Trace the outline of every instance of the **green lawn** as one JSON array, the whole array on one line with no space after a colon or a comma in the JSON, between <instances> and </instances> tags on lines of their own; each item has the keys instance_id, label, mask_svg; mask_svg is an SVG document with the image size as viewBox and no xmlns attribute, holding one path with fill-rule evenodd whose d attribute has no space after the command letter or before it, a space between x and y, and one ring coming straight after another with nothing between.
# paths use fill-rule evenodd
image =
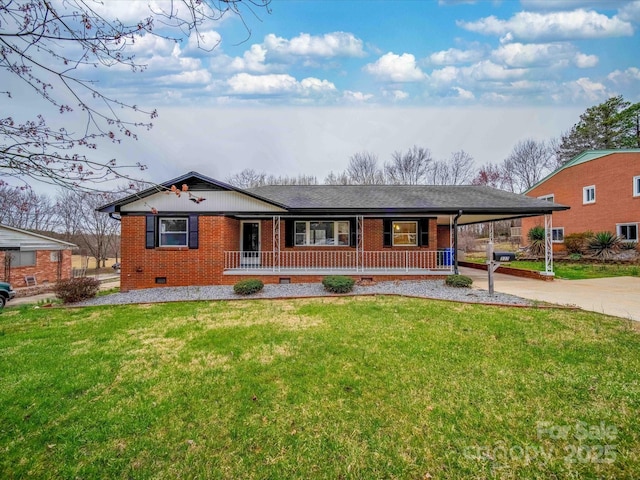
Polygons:
<instances>
[{"instance_id":1,"label":"green lawn","mask_svg":"<svg viewBox=\"0 0 640 480\"><path fill-rule=\"evenodd\" d=\"M578 263L554 262L553 267L556 278L561 278L573 280L625 276L640 276L640 265L627 265L600 263L596 264L586 263ZM532 261L519 260L503 264L509 267L537 271L545 271L545 266L544 261ZM470 258L466 261L485 264L487 259Z\"/></svg>"},{"instance_id":2,"label":"green lawn","mask_svg":"<svg viewBox=\"0 0 640 480\"><path fill-rule=\"evenodd\" d=\"M583 311L504 308L389 297L338 298L277 301L200 302L81 309L12 307L0 314L0 478L206 478L243 479L612 478L640 478L640 338L638 324Z\"/></svg>"}]
</instances>

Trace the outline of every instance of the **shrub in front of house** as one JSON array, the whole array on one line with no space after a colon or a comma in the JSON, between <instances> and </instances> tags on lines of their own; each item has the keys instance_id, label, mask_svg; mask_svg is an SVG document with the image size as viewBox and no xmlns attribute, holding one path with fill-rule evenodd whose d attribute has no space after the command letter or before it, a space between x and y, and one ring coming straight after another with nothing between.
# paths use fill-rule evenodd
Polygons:
<instances>
[{"instance_id":1,"label":"shrub in front of house","mask_svg":"<svg viewBox=\"0 0 640 480\"><path fill-rule=\"evenodd\" d=\"M351 292L354 286L355 282L354 278L343 276L328 276L323 278L322 283L325 289L326 290L332 293L346 293Z\"/></svg>"},{"instance_id":2,"label":"shrub in front of house","mask_svg":"<svg viewBox=\"0 0 640 480\"><path fill-rule=\"evenodd\" d=\"M538 257L544 255L545 251L545 228L541 226L535 226L530 229L527 235L529 242L528 250L531 255Z\"/></svg>"},{"instance_id":3,"label":"shrub in front of house","mask_svg":"<svg viewBox=\"0 0 640 480\"><path fill-rule=\"evenodd\" d=\"M77 302L95 297L99 290L100 282L97 278L89 277L79 277L60 281L55 284L54 291L55 295L65 304Z\"/></svg>"},{"instance_id":4,"label":"shrub in front of house","mask_svg":"<svg viewBox=\"0 0 640 480\"><path fill-rule=\"evenodd\" d=\"M623 241L621 237L609 231L602 231L594 234L589 241L588 248L593 257L598 258L604 261L611 258L620 251L621 245Z\"/></svg>"},{"instance_id":5,"label":"shrub in front of house","mask_svg":"<svg viewBox=\"0 0 640 480\"><path fill-rule=\"evenodd\" d=\"M463 275L455 274L457 275L451 275L446 278L445 283L448 286L460 288L468 288L472 286L473 281L470 277Z\"/></svg>"},{"instance_id":6,"label":"shrub in front of house","mask_svg":"<svg viewBox=\"0 0 640 480\"><path fill-rule=\"evenodd\" d=\"M233 288L235 293L241 295L250 295L258 292L262 290L264 286L264 284L261 280L257 279L247 279L239 281L235 284Z\"/></svg>"},{"instance_id":7,"label":"shrub in front of house","mask_svg":"<svg viewBox=\"0 0 640 480\"><path fill-rule=\"evenodd\" d=\"M593 232L582 232L576 233L569 234L565 236L563 242L568 254L585 254L587 250L588 246L589 239L593 236Z\"/></svg>"}]
</instances>

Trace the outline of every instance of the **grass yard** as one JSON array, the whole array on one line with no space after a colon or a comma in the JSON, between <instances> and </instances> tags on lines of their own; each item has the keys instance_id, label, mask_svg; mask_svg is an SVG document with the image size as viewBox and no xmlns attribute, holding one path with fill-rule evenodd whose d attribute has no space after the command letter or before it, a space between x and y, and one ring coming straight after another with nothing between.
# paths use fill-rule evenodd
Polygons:
<instances>
[{"instance_id":1,"label":"grass yard","mask_svg":"<svg viewBox=\"0 0 640 480\"><path fill-rule=\"evenodd\" d=\"M556 278L560 278L573 280L627 276L640 276L640 265L601 263L580 263L554 262L553 267ZM537 271L545 271L545 266L544 261L532 261L519 260L503 264L509 267ZM486 258L471 257L465 260L471 262L485 264Z\"/></svg>"},{"instance_id":2,"label":"grass yard","mask_svg":"<svg viewBox=\"0 0 640 480\"><path fill-rule=\"evenodd\" d=\"M638 324L583 311L504 308L389 297L344 297L306 300L177 303L99 308L7 308L0 315L0 478L171 478L281 479L576 478L640 478L640 339Z\"/></svg>"}]
</instances>

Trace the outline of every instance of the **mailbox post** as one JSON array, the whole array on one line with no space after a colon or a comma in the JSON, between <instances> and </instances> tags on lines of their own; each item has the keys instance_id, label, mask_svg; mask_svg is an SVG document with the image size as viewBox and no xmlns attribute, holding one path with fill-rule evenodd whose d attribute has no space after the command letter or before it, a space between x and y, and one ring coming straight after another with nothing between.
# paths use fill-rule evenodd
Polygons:
<instances>
[{"instance_id":1,"label":"mailbox post","mask_svg":"<svg viewBox=\"0 0 640 480\"><path fill-rule=\"evenodd\" d=\"M492 295L494 294L494 273L500 265L500 262L509 262L515 260L515 254L510 252L494 252L493 247L493 242L489 241L487 248L487 254L488 258L487 265L489 290L489 294Z\"/></svg>"}]
</instances>

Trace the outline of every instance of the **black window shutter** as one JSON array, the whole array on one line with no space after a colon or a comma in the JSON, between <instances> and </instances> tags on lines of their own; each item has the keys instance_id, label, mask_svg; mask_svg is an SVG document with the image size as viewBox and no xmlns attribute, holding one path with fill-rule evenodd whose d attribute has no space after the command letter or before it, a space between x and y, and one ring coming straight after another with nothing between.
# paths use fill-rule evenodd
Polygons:
<instances>
[{"instance_id":1,"label":"black window shutter","mask_svg":"<svg viewBox=\"0 0 640 480\"><path fill-rule=\"evenodd\" d=\"M357 245L357 221L355 218L350 220L350 246L352 247L356 247Z\"/></svg>"},{"instance_id":2,"label":"black window shutter","mask_svg":"<svg viewBox=\"0 0 640 480\"><path fill-rule=\"evenodd\" d=\"M198 227L199 220L199 216L194 214L195 215L189 215L189 224L188 241L188 245L189 249L198 249L199 239L199 225Z\"/></svg>"},{"instance_id":3,"label":"black window shutter","mask_svg":"<svg viewBox=\"0 0 640 480\"><path fill-rule=\"evenodd\" d=\"M156 244L156 215L146 215L146 229L145 242L146 249L151 249L155 248Z\"/></svg>"},{"instance_id":4,"label":"black window shutter","mask_svg":"<svg viewBox=\"0 0 640 480\"><path fill-rule=\"evenodd\" d=\"M383 243L384 247L391 247L392 245L392 221L388 219L384 219L383 222Z\"/></svg>"},{"instance_id":5,"label":"black window shutter","mask_svg":"<svg viewBox=\"0 0 640 480\"><path fill-rule=\"evenodd\" d=\"M419 232L419 246L429 246L429 219L420 219L418 223Z\"/></svg>"},{"instance_id":6,"label":"black window shutter","mask_svg":"<svg viewBox=\"0 0 640 480\"><path fill-rule=\"evenodd\" d=\"M292 220L284 220L285 234L285 247L294 247L295 229L295 222Z\"/></svg>"}]
</instances>

